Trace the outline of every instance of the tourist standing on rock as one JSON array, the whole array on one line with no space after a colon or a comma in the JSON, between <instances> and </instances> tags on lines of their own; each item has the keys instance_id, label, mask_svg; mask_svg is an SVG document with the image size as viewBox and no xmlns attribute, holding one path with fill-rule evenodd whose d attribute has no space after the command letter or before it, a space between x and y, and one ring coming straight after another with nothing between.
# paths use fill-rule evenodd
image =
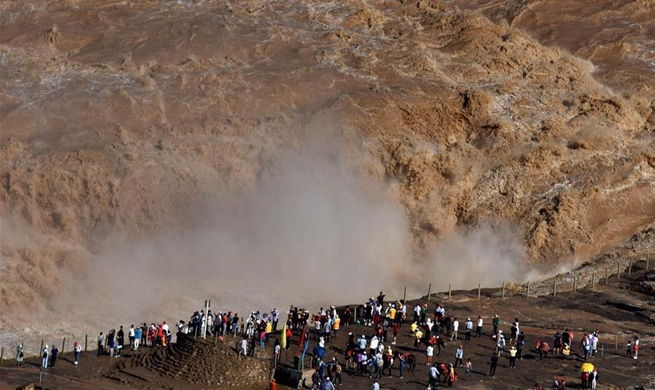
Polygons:
<instances>
[{"instance_id":1,"label":"tourist standing on rock","mask_svg":"<svg viewBox=\"0 0 655 390\"><path fill-rule=\"evenodd\" d=\"M332 329L332 325L330 319L328 319L330 318L326 319L323 325L323 335L325 339L326 342L329 342L330 340Z\"/></svg>"},{"instance_id":2,"label":"tourist standing on rock","mask_svg":"<svg viewBox=\"0 0 655 390\"><path fill-rule=\"evenodd\" d=\"M156 328L156 337L155 344L159 346L161 345L162 346L165 344L164 333L162 325L158 325Z\"/></svg>"},{"instance_id":3,"label":"tourist standing on rock","mask_svg":"<svg viewBox=\"0 0 655 390\"><path fill-rule=\"evenodd\" d=\"M23 346L21 342L20 344L17 345L16 350L16 365L18 366L22 366L24 358Z\"/></svg>"},{"instance_id":4,"label":"tourist standing on rock","mask_svg":"<svg viewBox=\"0 0 655 390\"><path fill-rule=\"evenodd\" d=\"M428 385L431 386L437 386L438 384L439 371L437 369L436 365L431 365L428 375Z\"/></svg>"},{"instance_id":5,"label":"tourist standing on rock","mask_svg":"<svg viewBox=\"0 0 655 390\"><path fill-rule=\"evenodd\" d=\"M216 320L219 316L211 311L211 309L208 309L208 310L205 323L206 331L206 335L213 337L215 332L219 332L218 324L221 323L216 321Z\"/></svg>"},{"instance_id":6,"label":"tourist standing on rock","mask_svg":"<svg viewBox=\"0 0 655 390\"><path fill-rule=\"evenodd\" d=\"M55 367L56 362L58 354L58 349L53 343L53 345L50 352L50 367Z\"/></svg>"},{"instance_id":7,"label":"tourist standing on rock","mask_svg":"<svg viewBox=\"0 0 655 390\"><path fill-rule=\"evenodd\" d=\"M241 348L239 354L240 356L242 353L245 358L247 356L248 348L248 341L246 337L244 336L241 341L240 346L241 344Z\"/></svg>"},{"instance_id":8,"label":"tourist standing on rock","mask_svg":"<svg viewBox=\"0 0 655 390\"><path fill-rule=\"evenodd\" d=\"M432 362L434 350L434 348L433 346L429 344L426 349L426 364L431 366Z\"/></svg>"},{"instance_id":9,"label":"tourist standing on rock","mask_svg":"<svg viewBox=\"0 0 655 390\"><path fill-rule=\"evenodd\" d=\"M563 332L561 336L562 348L566 348L567 344L570 348L571 346L571 335L568 328L566 328L564 332Z\"/></svg>"},{"instance_id":10,"label":"tourist standing on rock","mask_svg":"<svg viewBox=\"0 0 655 390\"><path fill-rule=\"evenodd\" d=\"M471 320L471 318L467 318L467 322L465 324L465 328L466 332L465 336L465 340L471 340L471 334L473 330L473 323Z\"/></svg>"},{"instance_id":11,"label":"tourist standing on rock","mask_svg":"<svg viewBox=\"0 0 655 390\"><path fill-rule=\"evenodd\" d=\"M392 328L393 340L391 344L394 345L396 344L398 331L400 326L399 322L395 321L392 326Z\"/></svg>"},{"instance_id":12,"label":"tourist standing on rock","mask_svg":"<svg viewBox=\"0 0 655 390\"><path fill-rule=\"evenodd\" d=\"M580 342L580 348L582 349L584 356L584 358L586 361L590 353L590 341L589 337L590 336L585 333L582 338Z\"/></svg>"},{"instance_id":13,"label":"tourist standing on rock","mask_svg":"<svg viewBox=\"0 0 655 390\"><path fill-rule=\"evenodd\" d=\"M348 306L344 309L343 316L343 322L344 326L349 327L351 323L352 316L352 312L349 306Z\"/></svg>"},{"instance_id":14,"label":"tourist standing on rock","mask_svg":"<svg viewBox=\"0 0 655 390\"><path fill-rule=\"evenodd\" d=\"M413 322L418 324L420 319L421 308L421 304L419 303L417 303L413 311L414 320Z\"/></svg>"},{"instance_id":15,"label":"tourist standing on rock","mask_svg":"<svg viewBox=\"0 0 655 390\"><path fill-rule=\"evenodd\" d=\"M516 345L517 347L517 359L522 361L523 357L523 348L526 342L526 340L524 332L520 332L519 336L518 336Z\"/></svg>"},{"instance_id":16,"label":"tourist standing on rock","mask_svg":"<svg viewBox=\"0 0 655 390\"><path fill-rule=\"evenodd\" d=\"M266 334L265 330L261 330L259 333L260 348L262 352L265 351L266 345Z\"/></svg>"},{"instance_id":17,"label":"tourist standing on rock","mask_svg":"<svg viewBox=\"0 0 655 390\"><path fill-rule=\"evenodd\" d=\"M157 329L155 324L153 323L152 323L147 332L147 343L148 347L152 348L154 347ZM194 332L192 332L192 336L193 335L197 334ZM194 324L194 330L195 328L196 324L195 326Z\"/></svg>"},{"instance_id":18,"label":"tourist standing on rock","mask_svg":"<svg viewBox=\"0 0 655 390\"><path fill-rule=\"evenodd\" d=\"M147 345L148 328L147 323L144 322L141 326L141 337L140 344L145 345Z\"/></svg>"},{"instance_id":19,"label":"tourist standing on rock","mask_svg":"<svg viewBox=\"0 0 655 390\"><path fill-rule=\"evenodd\" d=\"M472 362L470 358L467 358L467 361L465 365L465 373L467 377L469 376L472 370Z\"/></svg>"},{"instance_id":20,"label":"tourist standing on rock","mask_svg":"<svg viewBox=\"0 0 655 390\"><path fill-rule=\"evenodd\" d=\"M360 374L365 374L367 362L368 362L368 358L365 350L360 350L358 353L356 359L357 357L358 370Z\"/></svg>"},{"instance_id":21,"label":"tourist standing on rock","mask_svg":"<svg viewBox=\"0 0 655 390\"><path fill-rule=\"evenodd\" d=\"M321 390L335 390L335 389L334 385L329 377L328 377L323 380L320 387Z\"/></svg>"},{"instance_id":22,"label":"tourist standing on rock","mask_svg":"<svg viewBox=\"0 0 655 390\"><path fill-rule=\"evenodd\" d=\"M509 368L511 369L515 368L516 361L517 355L517 350L515 346L511 346L510 350L509 351Z\"/></svg>"},{"instance_id":23,"label":"tourist standing on rock","mask_svg":"<svg viewBox=\"0 0 655 390\"><path fill-rule=\"evenodd\" d=\"M165 348L169 343L170 345L171 338L171 334L169 326L166 321L163 321L162 327L162 331L164 339L162 344Z\"/></svg>"},{"instance_id":24,"label":"tourist standing on rock","mask_svg":"<svg viewBox=\"0 0 655 390\"><path fill-rule=\"evenodd\" d=\"M510 343L514 343L519 333L520 328L518 318L515 318L515 319L511 327L510 338Z\"/></svg>"},{"instance_id":25,"label":"tourist standing on rock","mask_svg":"<svg viewBox=\"0 0 655 390\"><path fill-rule=\"evenodd\" d=\"M333 382L335 385L338 381L339 386L340 385L342 384L342 371L343 371L342 367L339 362L334 359L333 360L333 375L334 379Z\"/></svg>"},{"instance_id":26,"label":"tourist standing on rock","mask_svg":"<svg viewBox=\"0 0 655 390\"><path fill-rule=\"evenodd\" d=\"M497 333L498 335L498 330L500 322L500 319L498 315L494 315L492 322L493 328L493 337L496 338Z\"/></svg>"},{"instance_id":27,"label":"tourist standing on rock","mask_svg":"<svg viewBox=\"0 0 655 390\"><path fill-rule=\"evenodd\" d=\"M439 303L441 304L437 304L435 308L435 319L439 320L443 318L445 315L445 309L443 305L443 304Z\"/></svg>"},{"instance_id":28,"label":"tourist standing on rock","mask_svg":"<svg viewBox=\"0 0 655 390\"><path fill-rule=\"evenodd\" d=\"M375 303L373 299L371 297L371 300L367 303L366 303L364 307L365 311L365 325L367 326L371 326L373 321Z\"/></svg>"},{"instance_id":29,"label":"tourist standing on rock","mask_svg":"<svg viewBox=\"0 0 655 390\"><path fill-rule=\"evenodd\" d=\"M482 336L482 332L483 320L481 316L478 316L476 330L476 336L479 338L483 337Z\"/></svg>"},{"instance_id":30,"label":"tourist standing on rock","mask_svg":"<svg viewBox=\"0 0 655 390\"><path fill-rule=\"evenodd\" d=\"M459 366L460 368L462 367L463 359L464 354L463 345L459 345L459 347L456 351L455 356L456 360L455 361L454 366L457 366L459 362Z\"/></svg>"},{"instance_id":31,"label":"tourist standing on rock","mask_svg":"<svg viewBox=\"0 0 655 390\"><path fill-rule=\"evenodd\" d=\"M561 352L561 342L562 336L559 331L557 331L553 339L553 353L556 354L560 354Z\"/></svg>"},{"instance_id":32,"label":"tourist standing on rock","mask_svg":"<svg viewBox=\"0 0 655 390\"><path fill-rule=\"evenodd\" d=\"M48 362L49 354L48 345L46 344L42 352L42 368L47 368L48 366Z\"/></svg>"},{"instance_id":33,"label":"tourist standing on rock","mask_svg":"<svg viewBox=\"0 0 655 390\"><path fill-rule=\"evenodd\" d=\"M369 350L370 355L374 356L376 352L379 344L379 340L377 336L375 334L371 339L370 343Z\"/></svg>"},{"instance_id":34,"label":"tourist standing on rock","mask_svg":"<svg viewBox=\"0 0 655 390\"><path fill-rule=\"evenodd\" d=\"M359 350L364 351L366 350L367 343L365 335L362 335L361 338L358 339L358 346Z\"/></svg>"},{"instance_id":35,"label":"tourist standing on rock","mask_svg":"<svg viewBox=\"0 0 655 390\"><path fill-rule=\"evenodd\" d=\"M253 334L248 336L250 340L250 345L248 350L249 350L250 355L254 357L255 355L255 351L257 343L258 337L258 335L253 333Z\"/></svg>"},{"instance_id":36,"label":"tourist standing on rock","mask_svg":"<svg viewBox=\"0 0 655 390\"><path fill-rule=\"evenodd\" d=\"M595 332L592 334L591 347L591 352L592 358L597 352L598 345L599 339L598 334L599 333Z\"/></svg>"},{"instance_id":37,"label":"tourist standing on rock","mask_svg":"<svg viewBox=\"0 0 655 390\"><path fill-rule=\"evenodd\" d=\"M457 318L454 318L452 325L452 331L450 340L453 341L453 340L457 340L458 336L459 320L458 322Z\"/></svg>"},{"instance_id":38,"label":"tourist standing on rock","mask_svg":"<svg viewBox=\"0 0 655 390\"><path fill-rule=\"evenodd\" d=\"M638 359L639 343L639 338L636 336L635 335L633 342L633 347L632 345L633 351L632 356L633 354L633 359Z\"/></svg>"},{"instance_id":39,"label":"tourist standing on rock","mask_svg":"<svg viewBox=\"0 0 655 390\"><path fill-rule=\"evenodd\" d=\"M380 390L380 386L377 380L375 380L371 388L371 390Z\"/></svg>"},{"instance_id":40,"label":"tourist standing on rock","mask_svg":"<svg viewBox=\"0 0 655 390\"><path fill-rule=\"evenodd\" d=\"M82 349L81 345L77 340L76 342L75 340L73 349L74 351L74 356L75 356L74 360L74 364L77 365L78 365L79 359Z\"/></svg>"},{"instance_id":41,"label":"tourist standing on rock","mask_svg":"<svg viewBox=\"0 0 655 390\"><path fill-rule=\"evenodd\" d=\"M422 341L423 333L419 330L421 329L416 329L415 333L414 334L414 345L417 351L420 351L421 339Z\"/></svg>"},{"instance_id":42,"label":"tourist standing on rock","mask_svg":"<svg viewBox=\"0 0 655 390\"><path fill-rule=\"evenodd\" d=\"M276 333L277 331L277 327L278 325L280 312L279 311L277 308L275 308L271 311L272 319L272 332Z\"/></svg>"},{"instance_id":43,"label":"tourist standing on rock","mask_svg":"<svg viewBox=\"0 0 655 390\"><path fill-rule=\"evenodd\" d=\"M105 336L102 331L101 333L100 331L97 341L97 356L101 356L103 353L103 351L105 343Z\"/></svg>"},{"instance_id":44,"label":"tourist standing on rock","mask_svg":"<svg viewBox=\"0 0 655 390\"><path fill-rule=\"evenodd\" d=\"M379 306L383 306L384 303L384 299L386 295L381 291L378 296L377 299L377 303Z\"/></svg>"},{"instance_id":45,"label":"tourist standing on rock","mask_svg":"<svg viewBox=\"0 0 655 390\"><path fill-rule=\"evenodd\" d=\"M131 326L130 324L130 328L128 332L128 337L131 349L134 350L135 336L135 331L133 323Z\"/></svg>"},{"instance_id":46,"label":"tourist standing on rock","mask_svg":"<svg viewBox=\"0 0 655 390\"><path fill-rule=\"evenodd\" d=\"M499 354L505 351L506 345L506 341L503 334L502 333L500 330L497 339L497 350Z\"/></svg>"},{"instance_id":47,"label":"tourist standing on rock","mask_svg":"<svg viewBox=\"0 0 655 390\"><path fill-rule=\"evenodd\" d=\"M118 332L117 333L116 337L117 341L117 357L121 355L120 354L124 344L124 335L123 326L121 325Z\"/></svg>"},{"instance_id":48,"label":"tourist standing on rock","mask_svg":"<svg viewBox=\"0 0 655 390\"><path fill-rule=\"evenodd\" d=\"M274 344L274 355L275 363L278 364L280 363L281 351L281 346L279 338L278 340L277 338Z\"/></svg>"},{"instance_id":49,"label":"tourist standing on rock","mask_svg":"<svg viewBox=\"0 0 655 390\"><path fill-rule=\"evenodd\" d=\"M110 357L114 357L115 349L115 329L111 329L107 336L107 342L109 350L109 355Z\"/></svg>"},{"instance_id":50,"label":"tourist standing on rock","mask_svg":"<svg viewBox=\"0 0 655 390\"><path fill-rule=\"evenodd\" d=\"M142 329L141 327L137 327L134 331L134 344L133 348L135 351L139 348L141 341L143 337Z\"/></svg>"},{"instance_id":51,"label":"tourist standing on rock","mask_svg":"<svg viewBox=\"0 0 655 390\"><path fill-rule=\"evenodd\" d=\"M229 312L227 314L223 314L221 320L221 324L222 328L221 333L222 336L227 336L228 328L228 326L231 326L232 320L232 314L233 313Z\"/></svg>"},{"instance_id":52,"label":"tourist standing on rock","mask_svg":"<svg viewBox=\"0 0 655 390\"><path fill-rule=\"evenodd\" d=\"M598 377L598 373L596 368L594 368L592 372L590 374L590 379L589 377L590 383L590 388L593 390L595 390L597 386Z\"/></svg>"},{"instance_id":53,"label":"tourist standing on rock","mask_svg":"<svg viewBox=\"0 0 655 390\"><path fill-rule=\"evenodd\" d=\"M391 378L393 377L392 370L393 364L394 362L393 353L390 348L387 353L383 355L383 373L385 369L388 373L388 377Z\"/></svg>"},{"instance_id":54,"label":"tourist standing on rock","mask_svg":"<svg viewBox=\"0 0 655 390\"><path fill-rule=\"evenodd\" d=\"M239 320L238 313L235 313L233 317L232 318L232 322L231 324L233 337L236 337L238 333Z\"/></svg>"},{"instance_id":55,"label":"tourist standing on rock","mask_svg":"<svg viewBox=\"0 0 655 390\"><path fill-rule=\"evenodd\" d=\"M546 342L542 342L541 345L541 350L543 354L543 358L546 359L547 359L548 351L549 353L550 348L549 344ZM540 359L541 361L541 356L542 354L540 352Z\"/></svg>"},{"instance_id":56,"label":"tourist standing on rock","mask_svg":"<svg viewBox=\"0 0 655 390\"><path fill-rule=\"evenodd\" d=\"M490 361L490 377L495 377L496 370L498 363L499 358L497 353L494 353L491 358Z\"/></svg>"}]
</instances>

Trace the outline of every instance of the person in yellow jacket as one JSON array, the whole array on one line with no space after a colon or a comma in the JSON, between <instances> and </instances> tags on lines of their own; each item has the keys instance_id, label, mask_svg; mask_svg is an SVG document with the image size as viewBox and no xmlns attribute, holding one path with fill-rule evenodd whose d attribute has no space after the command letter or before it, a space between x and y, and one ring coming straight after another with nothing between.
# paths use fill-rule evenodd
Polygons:
<instances>
[{"instance_id":1,"label":"person in yellow jacket","mask_svg":"<svg viewBox=\"0 0 655 390\"><path fill-rule=\"evenodd\" d=\"M420 346L423 335L423 331L422 333L418 328L414 334L414 345L417 351L420 351Z\"/></svg>"},{"instance_id":2,"label":"person in yellow jacket","mask_svg":"<svg viewBox=\"0 0 655 390\"><path fill-rule=\"evenodd\" d=\"M272 331L272 323L269 321L266 322L265 331L266 335L270 334Z\"/></svg>"},{"instance_id":3,"label":"person in yellow jacket","mask_svg":"<svg viewBox=\"0 0 655 390\"><path fill-rule=\"evenodd\" d=\"M340 329L340 321L341 323L340 317L336 316L334 320L333 321L332 327L334 335L334 337L337 337L339 329Z\"/></svg>"}]
</instances>

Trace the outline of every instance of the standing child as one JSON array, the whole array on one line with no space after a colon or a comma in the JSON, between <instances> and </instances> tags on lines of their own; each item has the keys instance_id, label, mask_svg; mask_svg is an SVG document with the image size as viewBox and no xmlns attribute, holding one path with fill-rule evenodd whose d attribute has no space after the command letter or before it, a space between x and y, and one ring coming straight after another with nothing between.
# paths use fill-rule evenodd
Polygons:
<instances>
[{"instance_id":1,"label":"standing child","mask_svg":"<svg viewBox=\"0 0 655 390\"><path fill-rule=\"evenodd\" d=\"M432 364L433 354L434 349L432 345L428 345L426 349L427 363L427 365L431 365Z\"/></svg>"},{"instance_id":2,"label":"standing child","mask_svg":"<svg viewBox=\"0 0 655 390\"><path fill-rule=\"evenodd\" d=\"M467 361L465 365L465 373L467 377L469 376L472 370L472 363L470 358L467 358Z\"/></svg>"},{"instance_id":3,"label":"standing child","mask_svg":"<svg viewBox=\"0 0 655 390\"><path fill-rule=\"evenodd\" d=\"M78 365L79 359L82 349L81 344L77 341L75 341L74 344L75 361L74 362L75 365Z\"/></svg>"}]
</instances>

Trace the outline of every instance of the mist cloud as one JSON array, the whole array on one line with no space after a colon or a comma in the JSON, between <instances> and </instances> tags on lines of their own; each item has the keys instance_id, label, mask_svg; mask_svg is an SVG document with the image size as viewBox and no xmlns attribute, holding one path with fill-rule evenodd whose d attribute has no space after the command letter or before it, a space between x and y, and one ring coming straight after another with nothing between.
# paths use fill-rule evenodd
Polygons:
<instances>
[{"instance_id":1,"label":"mist cloud","mask_svg":"<svg viewBox=\"0 0 655 390\"><path fill-rule=\"evenodd\" d=\"M429 260L429 277L432 283L444 291L450 283L453 288L473 288L480 284L486 287L498 287L505 281L522 282L524 278L521 273L522 264L526 256L524 245L520 238L521 236L518 230L506 224L484 224L467 232L455 232L441 241Z\"/></svg>"},{"instance_id":2,"label":"mist cloud","mask_svg":"<svg viewBox=\"0 0 655 390\"><path fill-rule=\"evenodd\" d=\"M134 243L119 235L109 238L100 259L96 261L85 284L116 313L134 315L163 315L162 306L180 313L195 309L208 297L216 308L239 310L267 309L301 303L321 305L358 301L382 289L393 287L396 272L408 262L408 228L404 214L385 186L360 175L332 149L311 148L298 152L289 152L280 156L274 170L262 174L256 186L235 197L221 200L207 207L206 218L189 231L173 233Z\"/></svg>"}]
</instances>

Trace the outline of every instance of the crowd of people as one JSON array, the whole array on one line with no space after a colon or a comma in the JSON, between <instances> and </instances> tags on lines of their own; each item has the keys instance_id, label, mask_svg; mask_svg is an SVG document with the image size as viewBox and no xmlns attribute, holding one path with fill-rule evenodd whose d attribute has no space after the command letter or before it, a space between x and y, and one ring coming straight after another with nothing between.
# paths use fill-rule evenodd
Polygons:
<instances>
[{"instance_id":1,"label":"crowd of people","mask_svg":"<svg viewBox=\"0 0 655 390\"><path fill-rule=\"evenodd\" d=\"M507 369L516 369L518 361L523 360L526 336L517 317L511 324L508 338L500 328L501 322L499 315L491 316L491 332L484 333L485 321L483 316L460 318L448 314L443 304L438 303L430 310L428 303L417 303L410 310L404 300L387 301L382 291L376 298L372 297L353 310L349 306L337 311L335 305L312 313L307 309L292 305L287 312L283 328L278 331L281 313L276 307L269 312L254 311L243 316L231 311L196 310L188 321L180 320L176 325L177 333L195 336L210 336L225 341L227 337L241 338L234 344L239 356L265 356L272 333L278 335L272 348L272 356L279 365L282 349L289 349L293 341L304 356L311 338L316 345L311 352L311 366L314 371L311 377L312 389L329 390L342 384L344 374L367 376L373 380L372 389L379 388L379 382L383 377L403 379L406 372L413 372L419 364L419 358L424 352L428 387L436 387L443 383L452 386L459 378L461 368L466 376L472 375L474 362L466 353L466 345L473 340L488 336L494 350L489 359L489 377L495 377L501 358L507 357ZM120 357L123 349L128 345L131 351L135 351L144 346L150 348L165 347L171 343L172 333L166 321L159 323L131 325L127 333L127 345L123 326L97 336L97 356ZM559 356L570 356L575 337L570 329L555 333L552 340L552 353ZM596 355L600 339L598 330L583 335L578 344L579 354L584 360L591 359ZM42 357L42 367L55 367L59 351L55 346L44 345ZM539 356L539 360L547 359L551 351L550 340L538 338L534 350ZM581 380L584 388L595 388L599 374L595 369L583 373ZM326 344L336 342L343 346L343 363L337 357L327 358ZM628 343L626 354L633 359L638 359L639 339L635 337ZM399 335L411 336L414 351L396 348ZM350 328L353 323L363 326L366 331L356 335L350 330L343 339L339 338L341 327ZM16 364L21 365L24 359L23 348L20 344L16 350ZM82 348L79 342L74 341L75 364L78 364ZM445 340L452 344L452 357L442 356L446 346Z\"/></svg>"}]
</instances>

